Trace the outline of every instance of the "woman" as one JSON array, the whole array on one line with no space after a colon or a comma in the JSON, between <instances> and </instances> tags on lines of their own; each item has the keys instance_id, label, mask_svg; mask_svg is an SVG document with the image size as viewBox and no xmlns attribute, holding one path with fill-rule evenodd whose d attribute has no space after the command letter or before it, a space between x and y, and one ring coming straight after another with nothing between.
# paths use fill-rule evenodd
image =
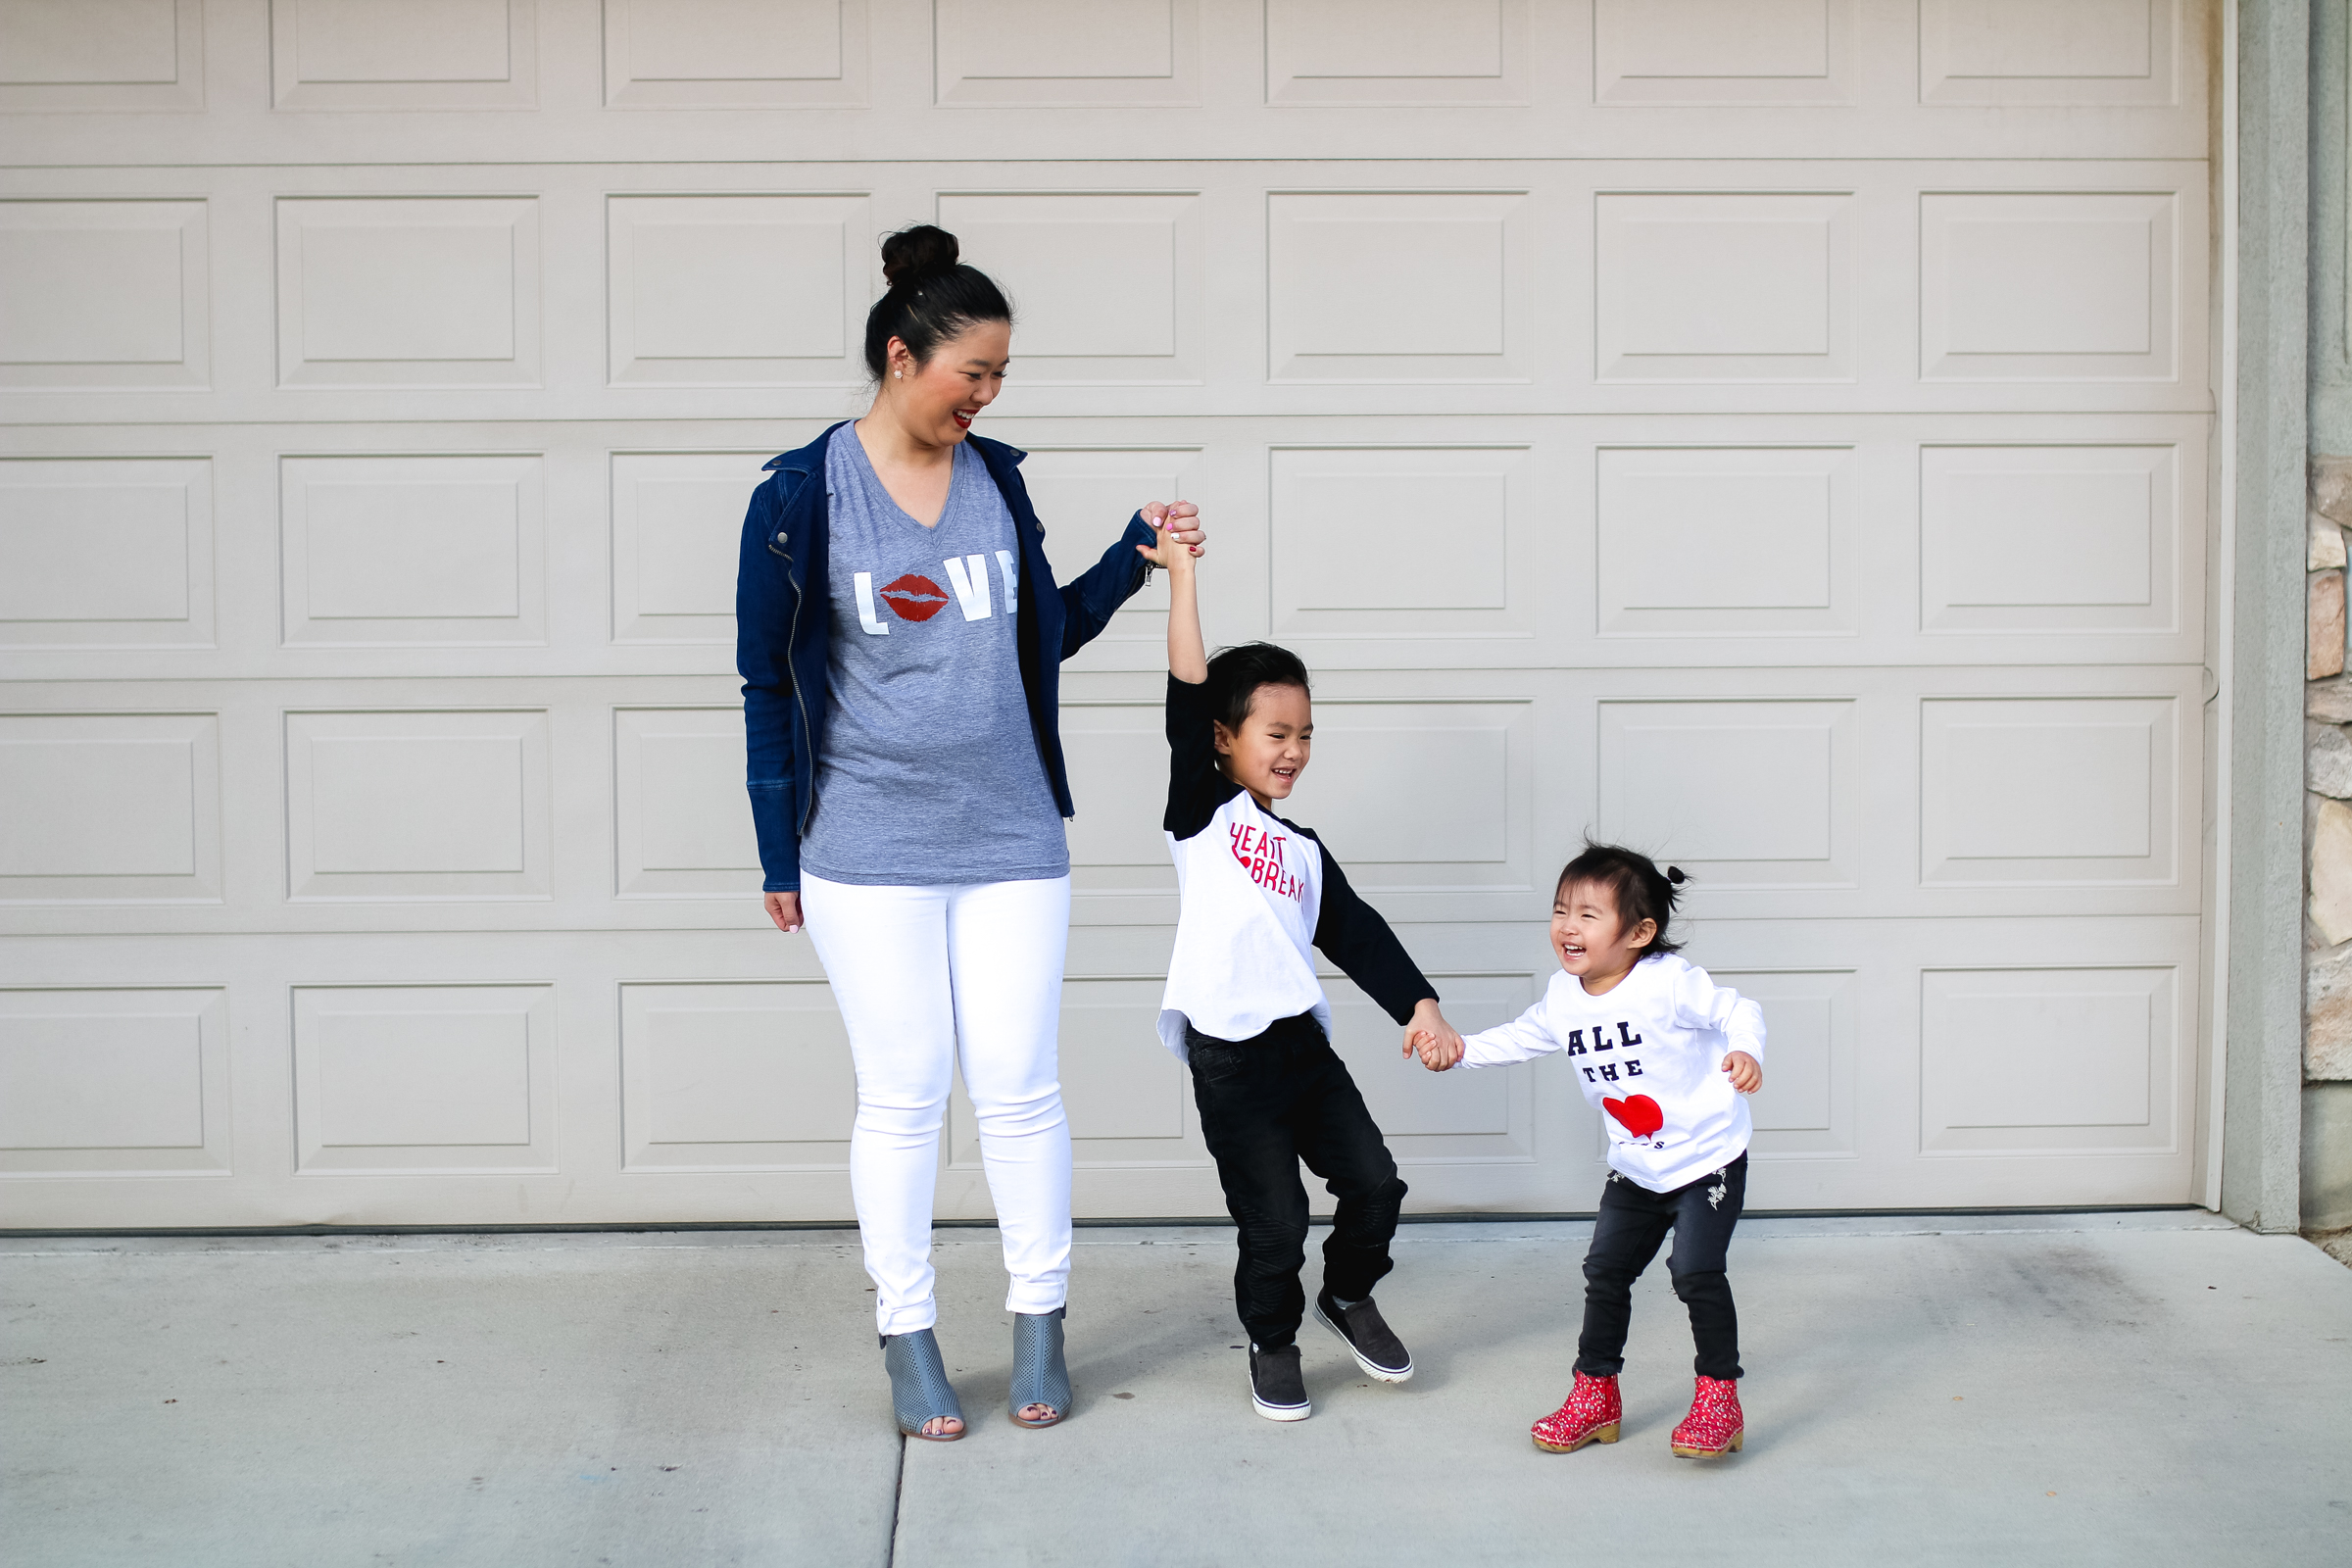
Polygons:
<instances>
[{"instance_id":1,"label":"woman","mask_svg":"<svg viewBox=\"0 0 2352 1568\"><path fill-rule=\"evenodd\" d=\"M965 1429L935 1340L930 1236L939 1133L956 1065L974 1103L1016 1320L1010 1417L1028 1428L1056 1424L1071 1404L1061 1336L1070 1243L1070 1143L1057 1084L1056 1026L1071 900L1063 818L1073 813L1057 728L1057 670L1145 581L1160 528L1199 552L1194 507L1147 505L1095 566L1057 590L1012 448L966 433L1000 389L1008 363L1011 310L993 281L958 260L954 236L922 224L882 242L887 291L869 312L863 353L878 387L867 415L771 462L747 514L739 571L738 621L751 793L770 919L787 934L808 925L849 1032L860 1099L850 1150L852 1184L898 1423L908 1436L952 1442Z\"/></svg>"}]
</instances>

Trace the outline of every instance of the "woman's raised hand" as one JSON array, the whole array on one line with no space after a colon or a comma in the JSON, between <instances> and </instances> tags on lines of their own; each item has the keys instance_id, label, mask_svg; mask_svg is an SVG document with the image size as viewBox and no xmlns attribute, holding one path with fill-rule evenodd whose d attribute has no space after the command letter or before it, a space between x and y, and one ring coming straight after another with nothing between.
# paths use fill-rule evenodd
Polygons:
<instances>
[{"instance_id":1,"label":"woman's raised hand","mask_svg":"<svg viewBox=\"0 0 2352 1568\"><path fill-rule=\"evenodd\" d=\"M1179 501L1172 504L1147 503L1140 510L1142 517L1153 530L1158 542L1154 547L1137 546L1139 552L1160 569L1169 569L1172 564L1168 558L1171 542L1188 547L1192 556L1197 558L1204 554L1205 534L1198 524L1198 508L1190 502Z\"/></svg>"},{"instance_id":2,"label":"woman's raised hand","mask_svg":"<svg viewBox=\"0 0 2352 1568\"><path fill-rule=\"evenodd\" d=\"M764 907L769 917L779 930L792 935L802 929L804 922L798 892L770 892L764 894Z\"/></svg>"}]
</instances>

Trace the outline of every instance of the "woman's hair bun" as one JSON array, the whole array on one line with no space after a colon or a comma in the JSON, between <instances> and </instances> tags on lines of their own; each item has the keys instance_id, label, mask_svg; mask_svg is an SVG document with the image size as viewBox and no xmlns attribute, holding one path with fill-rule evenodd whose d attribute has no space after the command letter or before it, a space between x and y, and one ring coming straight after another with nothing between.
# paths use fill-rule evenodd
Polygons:
<instances>
[{"instance_id":1,"label":"woman's hair bun","mask_svg":"<svg viewBox=\"0 0 2352 1568\"><path fill-rule=\"evenodd\" d=\"M1665 874L1671 884L1679 887L1685 883L1688 879L1685 873L1678 867L1670 865L1666 868Z\"/></svg>"},{"instance_id":2,"label":"woman's hair bun","mask_svg":"<svg viewBox=\"0 0 2352 1568\"><path fill-rule=\"evenodd\" d=\"M917 224L886 236L881 243L884 278L893 289L956 268L959 257L959 244L954 235L932 224Z\"/></svg>"}]
</instances>

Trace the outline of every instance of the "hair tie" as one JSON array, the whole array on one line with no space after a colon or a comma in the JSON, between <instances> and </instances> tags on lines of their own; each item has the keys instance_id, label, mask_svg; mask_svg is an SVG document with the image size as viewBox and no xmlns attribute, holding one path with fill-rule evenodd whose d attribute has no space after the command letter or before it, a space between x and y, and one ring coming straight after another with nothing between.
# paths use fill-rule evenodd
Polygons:
<instances>
[{"instance_id":1,"label":"hair tie","mask_svg":"<svg viewBox=\"0 0 2352 1568\"><path fill-rule=\"evenodd\" d=\"M1666 869L1666 876L1670 883L1676 886L1680 886L1688 880L1684 872L1678 867L1670 865Z\"/></svg>"}]
</instances>

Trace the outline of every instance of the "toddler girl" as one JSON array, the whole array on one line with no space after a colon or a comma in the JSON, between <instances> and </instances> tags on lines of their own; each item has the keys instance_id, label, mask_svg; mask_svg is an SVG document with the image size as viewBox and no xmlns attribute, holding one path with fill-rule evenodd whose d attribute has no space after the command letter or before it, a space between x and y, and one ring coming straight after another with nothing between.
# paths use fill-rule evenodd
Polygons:
<instances>
[{"instance_id":1,"label":"toddler girl","mask_svg":"<svg viewBox=\"0 0 2352 1568\"><path fill-rule=\"evenodd\" d=\"M1765 1033L1760 1008L1680 957L1666 933L1683 876L1627 848L1588 844L1557 883L1549 936L1561 968L1539 1003L1513 1022L1469 1037L1458 1047L1417 1030L1407 1042L1431 1070L1504 1064L1564 1051L1589 1101L1603 1111L1611 1172L1604 1186L1585 1265L1586 1307L1572 1393L1560 1408L1532 1427L1537 1446L1559 1453L1619 1439L1622 1406L1617 1382L1630 1318L1631 1289L1672 1229L1676 1240L1669 1261L1675 1291L1688 1307L1697 1350L1695 1400L1670 1440L1676 1456L1717 1456L1740 1448L1744 1423L1735 1385L1740 1376L1735 1304L1725 1272L1728 1244L1742 1207L1751 1121L1744 1096L1760 1088Z\"/></svg>"}]
</instances>

